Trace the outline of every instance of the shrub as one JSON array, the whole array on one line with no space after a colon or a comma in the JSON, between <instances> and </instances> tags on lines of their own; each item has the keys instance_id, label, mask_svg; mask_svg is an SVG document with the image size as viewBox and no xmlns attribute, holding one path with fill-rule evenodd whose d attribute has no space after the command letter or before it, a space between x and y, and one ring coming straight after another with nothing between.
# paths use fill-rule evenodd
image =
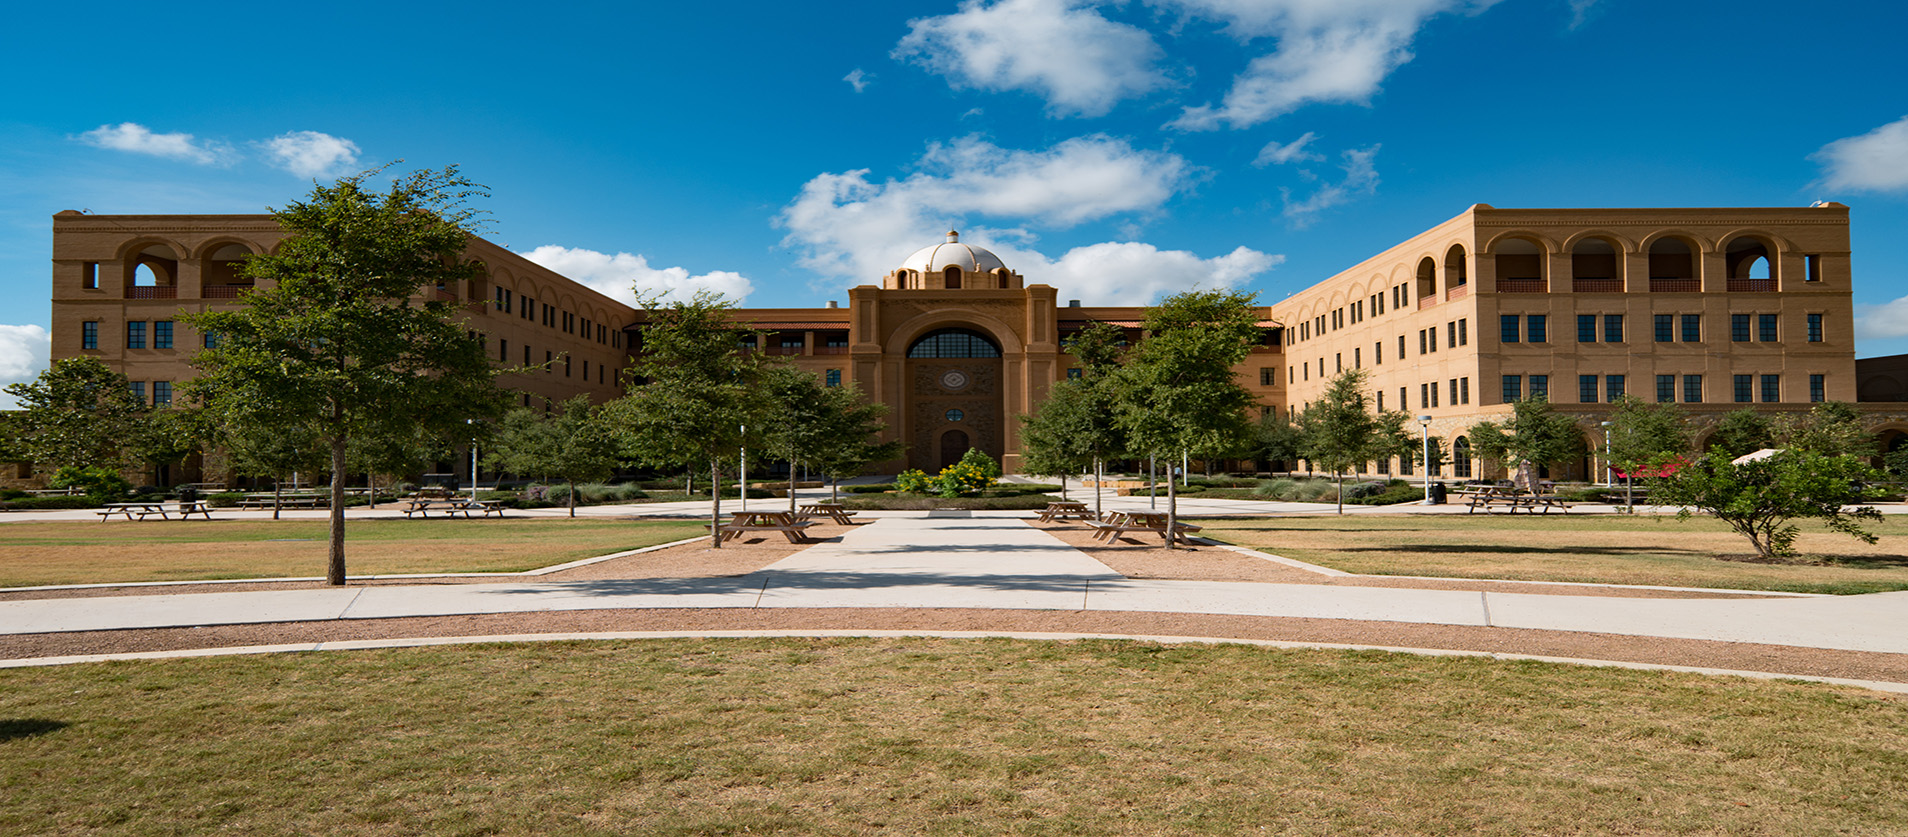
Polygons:
<instances>
[{"instance_id":1,"label":"shrub","mask_svg":"<svg viewBox=\"0 0 1908 837\"><path fill-rule=\"evenodd\" d=\"M934 493L937 489L932 480L922 471L918 469L910 469L897 475L895 485L899 491L912 494L925 494Z\"/></svg>"},{"instance_id":2,"label":"shrub","mask_svg":"<svg viewBox=\"0 0 1908 837\"><path fill-rule=\"evenodd\" d=\"M80 488L95 504L112 501L126 496L131 487L129 482L116 471L98 466L79 467L67 466L59 469L48 483L49 487L57 489L75 487Z\"/></svg>"},{"instance_id":3,"label":"shrub","mask_svg":"<svg viewBox=\"0 0 1908 837\"><path fill-rule=\"evenodd\" d=\"M1268 481L1258 486L1256 490L1258 494L1273 499L1283 499L1291 496L1297 484L1295 480L1287 478L1281 478Z\"/></svg>"},{"instance_id":4,"label":"shrub","mask_svg":"<svg viewBox=\"0 0 1908 837\"><path fill-rule=\"evenodd\" d=\"M55 496L32 497L0 501L0 509L13 510L63 510L88 509L98 507L102 503L89 495L53 495Z\"/></svg>"},{"instance_id":5,"label":"shrub","mask_svg":"<svg viewBox=\"0 0 1908 837\"><path fill-rule=\"evenodd\" d=\"M216 508L227 508L236 507L245 497L245 492L220 492L209 495L207 499L210 506Z\"/></svg>"},{"instance_id":6,"label":"shrub","mask_svg":"<svg viewBox=\"0 0 1908 837\"><path fill-rule=\"evenodd\" d=\"M0 501L11 500L29 496L29 492L19 489L5 488L0 490Z\"/></svg>"},{"instance_id":7,"label":"shrub","mask_svg":"<svg viewBox=\"0 0 1908 837\"><path fill-rule=\"evenodd\" d=\"M946 499L980 492L994 486L996 481L994 476L989 474L983 463L969 461L970 457L979 451L970 448L969 454L960 461L943 469L936 479L937 493ZM981 458L986 459L985 454L980 454Z\"/></svg>"},{"instance_id":8,"label":"shrub","mask_svg":"<svg viewBox=\"0 0 1908 837\"><path fill-rule=\"evenodd\" d=\"M1423 489L1421 485L1415 485L1402 480L1395 479L1383 485L1380 491L1354 499L1347 498L1347 502L1365 505L1391 505L1421 500L1423 496Z\"/></svg>"},{"instance_id":9,"label":"shrub","mask_svg":"<svg viewBox=\"0 0 1908 837\"><path fill-rule=\"evenodd\" d=\"M884 493L890 491L895 490L896 486L892 483L886 483L884 484L867 484L843 486L843 490L855 494L863 494Z\"/></svg>"}]
</instances>

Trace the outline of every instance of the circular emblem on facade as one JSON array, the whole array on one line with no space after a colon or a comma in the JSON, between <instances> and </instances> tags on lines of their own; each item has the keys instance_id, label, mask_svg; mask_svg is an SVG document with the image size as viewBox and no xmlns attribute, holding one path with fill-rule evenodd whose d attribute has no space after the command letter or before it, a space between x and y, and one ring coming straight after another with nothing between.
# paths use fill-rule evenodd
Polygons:
<instances>
[{"instance_id":1,"label":"circular emblem on facade","mask_svg":"<svg viewBox=\"0 0 1908 837\"><path fill-rule=\"evenodd\" d=\"M942 375L939 380L942 387L948 390L963 390L971 383L970 377L965 372L958 370L949 370Z\"/></svg>"},{"instance_id":2,"label":"circular emblem on facade","mask_svg":"<svg viewBox=\"0 0 1908 837\"><path fill-rule=\"evenodd\" d=\"M964 412L959 409L950 409L946 412L945 417L948 422L961 422L964 418Z\"/></svg>"}]
</instances>

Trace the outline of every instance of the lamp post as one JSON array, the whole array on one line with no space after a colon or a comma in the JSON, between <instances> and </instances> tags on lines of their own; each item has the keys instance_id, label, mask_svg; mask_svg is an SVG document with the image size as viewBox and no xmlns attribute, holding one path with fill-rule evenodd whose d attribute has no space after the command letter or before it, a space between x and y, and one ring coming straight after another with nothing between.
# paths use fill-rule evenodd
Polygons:
<instances>
[{"instance_id":1,"label":"lamp post","mask_svg":"<svg viewBox=\"0 0 1908 837\"><path fill-rule=\"evenodd\" d=\"M477 500L478 462L478 447L475 437L475 419L467 419L466 423L470 428L472 435L470 472L471 482L471 500L474 504ZM372 497L373 503L376 497Z\"/></svg>"},{"instance_id":2,"label":"lamp post","mask_svg":"<svg viewBox=\"0 0 1908 837\"><path fill-rule=\"evenodd\" d=\"M738 425L743 441L740 451L739 474L740 511L747 511L746 480L746 425ZM719 484L713 488L719 496Z\"/></svg>"},{"instance_id":3,"label":"lamp post","mask_svg":"<svg viewBox=\"0 0 1908 837\"><path fill-rule=\"evenodd\" d=\"M1428 429L1433 417L1426 415L1422 415L1415 418L1421 427L1424 472L1423 479L1424 494L1423 505L1432 505L1430 472L1431 468Z\"/></svg>"},{"instance_id":4,"label":"lamp post","mask_svg":"<svg viewBox=\"0 0 1908 837\"><path fill-rule=\"evenodd\" d=\"M1605 437L1603 460L1605 475L1604 485L1609 486L1613 485L1612 465L1610 460L1611 440L1611 429L1615 423L1611 421L1604 421L1599 424L1603 429Z\"/></svg>"}]
</instances>

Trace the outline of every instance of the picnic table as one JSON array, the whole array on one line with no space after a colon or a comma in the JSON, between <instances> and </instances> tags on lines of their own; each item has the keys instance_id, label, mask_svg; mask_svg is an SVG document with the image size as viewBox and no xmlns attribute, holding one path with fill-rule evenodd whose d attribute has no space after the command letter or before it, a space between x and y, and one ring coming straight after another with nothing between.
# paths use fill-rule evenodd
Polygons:
<instances>
[{"instance_id":1,"label":"picnic table","mask_svg":"<svg viewBox=\"0 0 1908 837\"><path fill-rule=\"evenodd\" d=\"M277 495L268 492L247 494L237 505L241 508L259 509L280 508L314 508L329 507L329 498L328 494L306 493L289 493Z\"/></svg>"},{"instance_id":2,"label":"picnic table","mask_svg":"<svg viewBox=\"0 0 1908 837\"><path fill-rule=\"evenodd\" d=\"M1052 522L1056 520L1072 518L1087 521L1097 520L1097 516L1083 503L1071 501L1053 501L1040 513L1039 518L1042 522Z\"/></svg>"},{"instance_id":3,"label":"picnic table","mask_svg":"<svg viewBox=\"0 0 1908 837\"><path fill-rule=\"evenodd\" d=\"M1514 487L1515 486L1479 486L1471 490L1456 492L1468 502L1467 514L1474 513L1481 508L1487 512L1496 507L1507 507L1512 514L1523 508L1533 513L1547 513L1552 508L1556 508L1567 514L1569 504L1556 494L1533 494Z\"/></svg>"},{"instance_id":4,"label":"picnic table","mask_svg":"<svg viewBox=\"0 0 1908 837\"><path fill-rule=\"evenodd\" d=\"M1096 529L1094 539L1103 540L1109 544L1116 543L1121 536L1129 532L1148 532L1160 535L1164 543L1174 541L1190 545L1190 533L1199 531L1201 527L1178 522L1169 534L1167 527L1169 516L1164 512L1111 512L1105 522L1088 521Z\"/></svg>"},{"instance_id":5,"label":"picnic table","mask_svg":"<svg viewBox=\"0 0 1908 837\"><path fill-rule=\"evenodd\" d=\"M504 516L504 507L500 501L438 496L414 496L403 500L408 505L402 511L408 519L414 514L428 519L432 511L439 511L449 518L461 514L469 519L474 513L480 513L486 517L493 513L500 517Z\"/></svg>"},{"instance_id":6,"label":"picnic table","mask_svg":"<svg viewBox=\"0 0 1908 837\"><path fill-rule=\"evenodd\" d=\"M107 504L104 508L96 512L103 522L113 515L122 515L129 520L137 519L142 520L155 514L163 519L170 519L170 511L177 511L181 519L186 519L193 514L199 514L209 521L210 517L210 507L207 501L198 500L186 501L156 501Z\"/></svg>"},{"instance_id":7,"label":"picnic table","mask_svg":"<svg viewBox=\"0 0 1908 837\"><path fill-rule=\"evenodd\" d=\"M802 505L794 519L798 521L808 521L815 517L824 515L829 517L836 523L842 525L852 525L858 522L852 518L852 513L839 503L821 502Z\"/></svg>"},{"instance_id":8,"label":"picnic table","mask_svg":"<svg viewBox=\"0 0 1908 837\"><path fill-rule=\"evenodd\" d=\"M780 532L792 543L804 543L807 539L803 529L816 525L811 521L796 520L795 515L788 512L736 511L730 523L716 525L717 543L737 538L746 532Z\"/></svg>"}]
</instances>

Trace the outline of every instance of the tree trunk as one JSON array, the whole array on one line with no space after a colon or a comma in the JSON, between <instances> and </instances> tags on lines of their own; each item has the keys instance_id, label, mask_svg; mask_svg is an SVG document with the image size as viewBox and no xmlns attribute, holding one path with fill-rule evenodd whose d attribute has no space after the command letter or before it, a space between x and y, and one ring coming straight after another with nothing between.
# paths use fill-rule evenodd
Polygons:
<instances>
[{"instance_id":1,"label":"tree trunk","mask_svg":"<svg viewBox=\"0 0 1908 837\"><path fill-rule=\"evenodd\" d=\"M280 519L280 514L282 502L282 483L276 476L274 479L273 504L273 514L272 518L276 520Z\"/></svg>"},{"instance_id":2,"label":"tree trunk","mask_svg":"<svg viewBox=\"0 0 1908 837\"><path fill-rule=\"evenodd\" d=\"M719 530L720 518L720 496L719 463L712 457L711 468L712 478L711 535L713 548L721 548L721 539Z\"/></svg>"},{"instance_id":3,"label":"tree trunk","mask_svg":"<svg viewBox=\"0 0 1908 837\"><path fill-rule=\"evenodd\" d=\"M790 513L793 514L797 511L796 498L797 473L795 464L792 460L790 464L789 487L788 492Z\"/></svg>"},{"instance_id":4,"label":"tree trunk","mask_svg":"<svg viewBox=\"0 0 1908 837\"><path fill-rule=\"evenodd\" d=\"M1170 550L1178 549L1175 544L1176 538L1176 500L1177 494L1174 480L1170 479L1169 473L1168 486L1168 520L1165 534L1166 548Z\"/></svg>"},{"instance_id":5,"label":"tree trunk","mask_svg":"<svg viewBox=\"0 0 1908 837\"><path fill-rule=\"evenodd\" d=\"M831 501L839 503L839 477L831 477Z\"/></svg>"},{"instance_id":6,"label":"tree trunk","mask_svg":"<svg viewBox=\"0 0 1908 837\"><path fill-rule=\"evenodd\" d=\"M1343 483L1344 475L1342 471L1336 472L1337 480L1337 513L1342 516L1344 512Z\"/></svg>"},{"instance_id":7,"label":"tree trunk","mask_svg":"<svg viewBox=\"0 0 1908 837\"><path fill-rule=\"evenodd\" d=\"M694 471L692 467L687 473L685 477L685 493L692 497L694 492L693 485L693 481Z\"/></svg>"},{"instance_id":8,"label":"tree trunk","mask_svg":"<svg viewBox=\"0 0 1908 837\"><path fill-rule=\"evenodd\" d=\"M346 440L342 435L331 439L331 462L333 477L330 489L329 530L329 560L327 570L327 584L335 586L346 585L344 509L344 485L342 476L345 472L346 462Z\"/></svg>"},{"instance_id":9,"label":"tree trunk","mask_svg":"<svg viewBox=\"0 0 1908 837\"><path fill-rule=\"evenodd\" d=\"M1094 459L1095 481L1095 520L1105 521L1102 505L1102 497L1104 489L1104 464L1102 459L1096 455Z\"/></svg>"},{"instance_id":10,"label":"tree trunk","mask_svg":"<svg viewBox=\"0 0 1908 837\"><path fill-rule=\"evenodd\" d=\"M368 508L374 510L377 506L377 502L375 486L375 478L373 472L367 471L366 478L367 476Z\"/></svg>"},{"instance_id":11,"label":"tree trunk","mask_svg":"<svg viewBox=\"0 0 1908 837\"><path fill-rule=\"evenodd\" d=\"M574 480L567 481L568 489L568 516L573 519L575 517L576 501L576 492Z\"/></svg>"}]
</instances>

